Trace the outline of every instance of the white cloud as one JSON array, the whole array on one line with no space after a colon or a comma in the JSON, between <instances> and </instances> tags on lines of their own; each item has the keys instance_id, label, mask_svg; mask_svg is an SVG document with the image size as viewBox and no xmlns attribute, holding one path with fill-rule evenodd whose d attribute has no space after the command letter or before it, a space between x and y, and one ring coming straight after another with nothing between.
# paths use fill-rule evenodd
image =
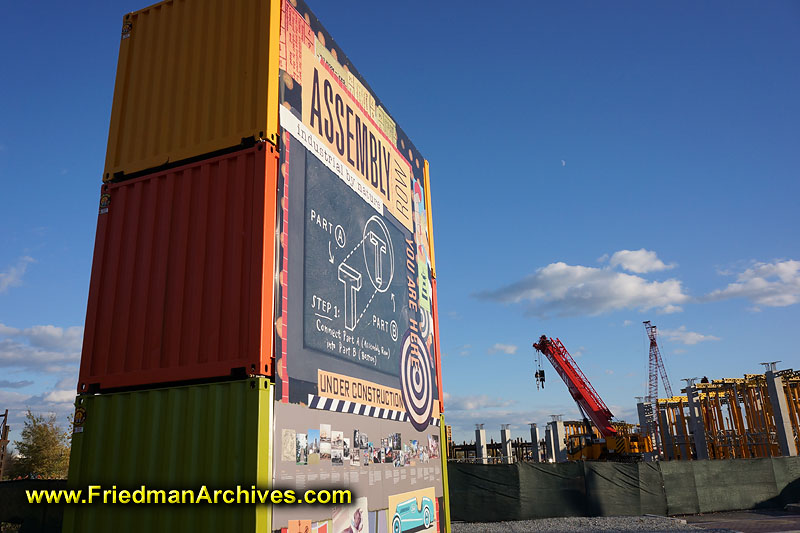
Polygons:
<instances>
[{"instance_id":1,"label":"white cloud","mask_svg":"<svg viewBox=\"0 0 800 533\"><path fill-rule=\"evenodd\" d=\"M488 349L487 353L491 354L498 353L503 353L511 355L515 354L518 350L518 346L508 344L496 343Z\"/></svg>"},{"instance_id":2,"label":"white cloud","mask_svg":"<svg viewBox=\"0 0 800 533\"><path fill-rule=\"evenodd\" d=\"M445 401L445 409L449 411L469 410L470 411L480 409L503 407L509 406L515 403L514 401L495 398L491 398L486 395L455 396L445 393L444 397Z\"/></svg>"},{"instance_id":3,"label":"white cloud","mask_svg":"<svg viewBox=\"0 0 800 533\"><path fill-rule=\"evenodd\" d=\"M62 390L66 389L73 390L77 389L77 376L72 376L72 375L63 378L56 383L55 389Z\"/></svg>"},{"instance_id":4,"label":"white cloud","mask_svg":"<svg viewBox=\"0 0 800 533\"><path fill-rule=\"evenodd\" d=\"M666 264L658 258L656 252L646 250L644 248L637 250L621 250L614 253L611 257L609 263L611 267L619 266L627 271L639 274L670 269L675 267L675 264Z\"/></svg>"},{"instance_id":5,"label":"white cloud","mask_svg":"<svg viewBox=\"0 0 800 533\"><path fill-rule=\"evenodd\" d=\"M59 371L64 368L64 363L79 363L80 353L74 352L66 352L43 349L9 339L1 339L0 344L0 368L11 367L34 371L41 371L49 368L53 371Z\"/></svg>"},{"instance_id":6,"label":"white cloud","mask_svg":"<svg viewBox=\"0 0 800 533\"><path fill-rule=\"evenodd\" d=\"M472 348L471 344L465 344L455 348L455 349L460 356L465 356L470 354L471 346Z\"/></svg>"},{"instance_id":7,"label":"white cloud","mask_svg":"<svg viewBox=\"0 0 800 533\"><path fill-rule=\"evenodd\" d=\"M682 348L677 348L671 351L674 354L682 354L687 353L687 350Z\"/></svg>"},{"instance_id":8,"label":"white cloud","mask_svg":"<svg viewBox=\"0 0 800 533\"><path fill-rule=\"evenodd\" d=\"M83 328L79 326L64 328L48 325L35 326L23 329L13 328L0 323L0 368L15 368L40 372L67 372L74 371L80 358L80 351L83 332Z\"/></svg>"},{"instance_id":9,"label":"white cloud","mask_svg":"<svg viewBox=\"0 0 800 533\"><path fill-rule=\"evenodd\" d=\"M635 404L636 400L632 398L632 401L623 405L615 404L609 405L609 409L613 412L615 421L625 422L637 424L639 422L637 409Z\"/></svg>"},{"instance_id":10,"label":"white cloud","mask_svg":"<svg viewBox=\"0 0 800 533\"><path fill-rule=\"evenodd\" d=\"M744 298L750 300L755 306L774 307L784 307L800 302L800 261L792 260L786 260L769 263L758 262L751 267L738 274L736 282L729 284L726 288L714 291L704 298L713 301L735 298Z\"/></svg>"},{"instance_id":11,"label":"white cloud","mask_svg":"<svg viewBox=\"0 0 800 533\"><path fill-rule=\"evenodd\" d=\"M51 325L38 325L23 329L13 328L0 323L0 335L10 337L16 337L25 339L32 347L63 351L78 351L81 349L83 336L83 327L79 326L75 326L64 328Z\"/></svg>"},{"instance_id":12,"label":"white cloud","mask_svg":"<svg viewBox=\"0 0 800 533\"><path fill-rule=\"evenodd\" d=\"M0 293L5 292L8 288L18 286L22 283L22 278L26 271L29 264L35 262L34 258L27 256L25 256L20 258L16 264L11 266L4 272L0 272Z\"/></svg>"},{"instance_id":13,"label":"white cloud","mask_svg":"<svg viewBox=\"0 0 800 533\"><path fill-rule=\"evenodd\" d=\"M80 326L62 328L51 325L39 325L26 328L16 328L0 323L0 374L9 375L13 372L35 374L33 381L0 381L0 406L8 408L13 442L23 426L23 420L28 409L38 414L55 414L62 428L67 428L66 416L73 411L75 398L83 330ZM6 389L33 387L37 394L24 393Z\"/></svg>"},{"instance_id":14,"label":"white cloud","mask_svg":"<svg viewBox=\"0 0 800 533\"><path fill-rule=\"evenodd\" d=\"M26 380L15 381L5 380L0 380L0 389L10 389L23 388L32 385L34 381Z\"/></svg>"},{"instance_id":15,"label":"white cloud","mask_svg":"<svg viewBox=\"0 0 800 533\"><path fill-rule=\"evenodd\" d=\"M647 280L639 276L617 272L607 268L588 267L557 262L538 269L532 274L503 288L478 294L482 298L504 303L526 303L526 314L540 317L555 316L596 315L626 309L636 309L643 311L654 309L663 313L673 313L681 310L680 304L690 300L680 281L672 279L661 282Z\"/></svg>"},{"instance_id":16,"label":"white cloud","mask_svg":"<svg viewBox=\"0 0 800 533\"><path fill-rule=\"evenodd\" d=\"M43 395L43 402L48 403L65 404L63 403L71 404L75 401L76 395L75 389L70 390L53 390Z\"/></svg>"},{"instance_id":17,"label":"white cloud","mask_svg":"<svg viewBox=\"0 0 800 533\"><path fill-rule=\"evenodd\" d=\"M614 373L614 371L610 369L606 369L605 372L605 374L609 375L613 375Z\"/></svg>"},{"instance_id":18,"label":"white cloud","mask_svg":"<svg viewBox=\"0 0 800 533\"><path fill-rule=\"evenodd\" d=\"M0 405L9 406L21 405L27 400L33 396L27 394L11 391L0 390ZM12 409L9 407L10 411Z\"/></svg>"},{"instance_id":19,"label":"white cloud","mask_svg":"<svg viewBox=\"0 0 800 533\"><path fill-rule=\"evenodd\" d=\"M624 327L628 327L628 326L632 325L633 322L630 320L624 320L623 325Z\"/></svg>"},{"instance_id":20,"label":"white cloud","mask_svg":"<svg viewBox=\"0 0 800 533\"><path fill-rule=\"evenodd\" d=\"M720 340L720 338L712 335L706 335L690 331L687 331L686 326L681 326L676 329L658 329L658 335L672 342L678 342L687 345L694 345L706 341L715 341Z\"/></svg>"}]
</instances>

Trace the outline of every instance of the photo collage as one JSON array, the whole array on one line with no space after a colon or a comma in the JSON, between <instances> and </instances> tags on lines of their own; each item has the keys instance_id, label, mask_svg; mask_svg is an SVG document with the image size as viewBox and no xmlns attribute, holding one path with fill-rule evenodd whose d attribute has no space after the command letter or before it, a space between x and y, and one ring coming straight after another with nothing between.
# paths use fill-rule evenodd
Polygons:
<instances>
[{"instance_id":1,"label":"photo collage","mask_svg":"<svg viewBox=\"0 0 800 533\"><path fill-rule=\"evenodd\" d=\"M370 436L358 429L354 429L351 436L343 431L333 430L330 424L320 424L318 428L308 429L304 434L290 429L283 429L281 461L293 462L297 465L315 465L328 463L335 467L347 465L365 467L371 464L390 464L395 467L414 466L421 465L440 458L439 435L429 435L421 442L417 440L408 440L404 442L400 433L394 433L371 440Z\"/></svg>"}]
</instances>

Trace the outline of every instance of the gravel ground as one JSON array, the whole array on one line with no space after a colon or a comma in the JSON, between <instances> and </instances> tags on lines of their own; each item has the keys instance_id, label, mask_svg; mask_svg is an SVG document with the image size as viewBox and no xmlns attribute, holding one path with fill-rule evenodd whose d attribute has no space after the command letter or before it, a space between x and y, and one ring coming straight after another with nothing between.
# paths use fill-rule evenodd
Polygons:
<instances>
[{"instance_id":1,"label":"gravel ground","mask_svg":"<svg viewBox=\"0 0 800 533\"><path fill-rule=\"evenodd\" d=\"M702 529L685 524L682 520L660 517L640 516L626 517L570 517L508 522L476 523L454 522L452 528L452 533L503 533L507 532L520 533L552 532L575 533L616 532L655 532L690 531L700 531L716 533L727 533L733 531L725 529Z\"/></svg>"}]
</instances>

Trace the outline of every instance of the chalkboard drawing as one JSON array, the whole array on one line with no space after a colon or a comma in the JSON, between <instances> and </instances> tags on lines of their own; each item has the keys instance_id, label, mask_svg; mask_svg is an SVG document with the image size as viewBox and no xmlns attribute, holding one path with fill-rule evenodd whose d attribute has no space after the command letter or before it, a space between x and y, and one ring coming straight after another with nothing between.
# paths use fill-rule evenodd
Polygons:
<instances>
[{"instance_id":1,"label":"chalkboard drawing","mask_svg":"<svg viewBox=\"0 0 800 533\"><path fill-rule=\"evenodd\" d=\"M365 264L371 282L376 291L383 293L387 291L392 281L394 272L394 253L392 241L387 227L382 219L377 216L373 215L364 226L363 241L372 245L363 247ZM388 272L386 272L385 266L388 266Z\"/></svg>"},{"instance_id":2,"label":"chalkboard drawing","mask_svg":"<svg viewBox=\"0 0 800 533\"><path fill-rule=\"evenodd\" d=\"M408 305L405 270L406 264L406 248L416 249L410 233L403 230L393 218L386 218L365 202L316 158L311 156L306 170L305 195L305 226L302 244L305 251L303 259L303 290L293 293L303 300L303 339L304 347L353 362L368 369L395 376L399 375L398 359L401 340L412 318L418 323L418 314L411 315ZM415 266L410 278L416 283L417 274ZM416 265L416 257L410 264Z\"/></svg>"},{"instance_id":3,"label":"chalkboard drawing","mask_svg":"<svg viewBox=\"0 0 800 533\"><path fill-rule=\"evenodd\" d=\"M382 258L386 251L386 242L375 234L371 230L368 234L369 242L373 245L375 252L375 264L373 286L379 287L382 282Z\"/></svg>"},{"instance_id":4,"label":"chalkboard drawing","mask_svg":"<svg viewBox=\"0 0 800 533\"><path fill-rule=\"evenodd\" d=\"M338 278L344 285L344 311L345 327L352 331L356 326L358 322L357 318L357 294L360 290L362 285L362 274L345 263L341 263L338 268Z\"/></svg>"},{"instance_id":5,"label":"chalkboard drawing","mask_svg":"<svg viewBox=\"0 0 800 533\"><path fill-rule=\"evenodd\" d=\"M335 227L335 236L338 246L342 248L346 245L346 235L344 229L340 224Z\"/></svg>"}]
</instances>

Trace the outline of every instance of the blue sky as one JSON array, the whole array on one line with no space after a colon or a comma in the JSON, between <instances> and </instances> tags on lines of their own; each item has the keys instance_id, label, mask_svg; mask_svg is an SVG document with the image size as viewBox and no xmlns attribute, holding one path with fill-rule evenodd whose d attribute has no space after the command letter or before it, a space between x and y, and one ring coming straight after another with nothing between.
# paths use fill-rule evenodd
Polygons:
<instances>
[{"instance_id":1,"label":"blue sky","mask_svg":"<svg viewBox=\"0 0 800 533\"><path fill-rule=\"evenodd\" d=\"M311 6L431 164L446 413L458 440L471 439L473 423L483 423L496 440L500 423L511 423L515 435L527 435L527 422L545 423L552 412L577 417L575 405L549 365L547 389L535 390L533 341L543 333L561 339L618 418L634 419L635 397L646 392L647 346L642 320L652 320L662 331L661 348L674 391L686 376L733 377L760 371L759 361L782 360L780 367L800 367L800 352L793 334L800 319L800 98L800 7L794 2L615 2L519 2L488 10L486 2L379 4L357 0L349 3L311 2ZM101 173L104 159L122 15L144 5L133 1L94 1L77 7L61 2L16 2L5 6L0 25L0 102L0 409L11 408L15 430L21 426L21 408L56 412L62 420L71 409L84 321Z\"/></svg>"}]
</instances>

